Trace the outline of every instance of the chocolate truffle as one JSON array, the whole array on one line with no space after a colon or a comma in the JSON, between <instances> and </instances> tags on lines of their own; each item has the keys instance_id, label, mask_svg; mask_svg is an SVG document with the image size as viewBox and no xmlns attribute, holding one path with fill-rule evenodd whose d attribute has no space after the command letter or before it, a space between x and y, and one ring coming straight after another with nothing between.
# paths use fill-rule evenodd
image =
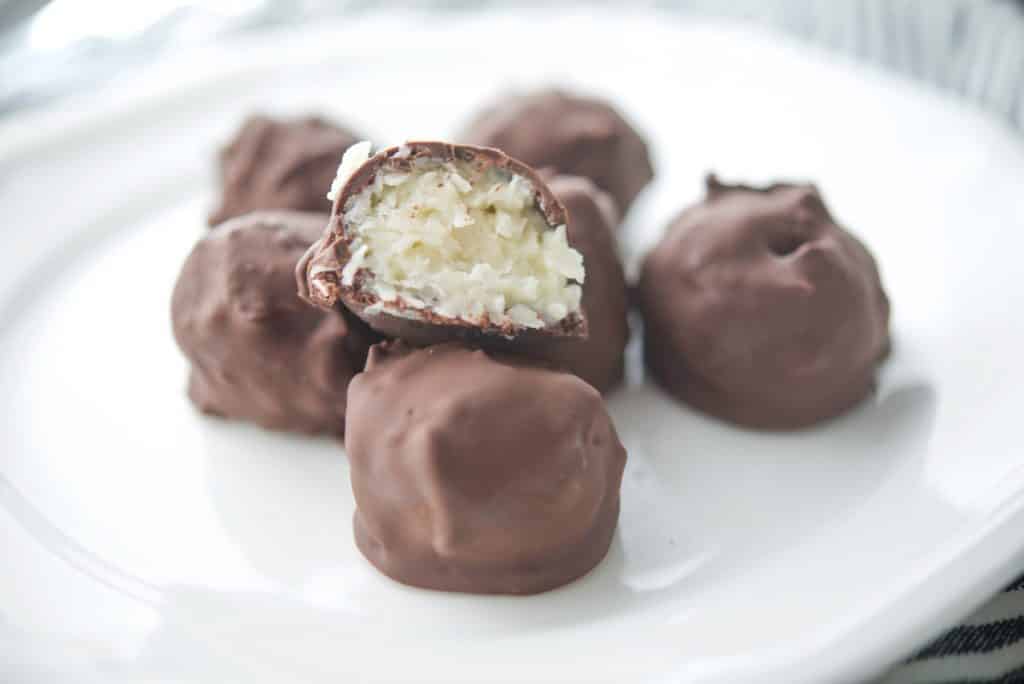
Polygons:
<instances>
[{"instance_id":1,"label":"chocolate truffle","mask_svg":"<svg viewBox=\"0 0 1024 684\"><path fill-rule=\"evenodd\" d=\"M799 428L838 415L864 398L873 389L876 366L887 355L889 306L874 259L858 239L835 223L815 186L778 184L763 188L724 185L710 175L705 201L682 212L644 262L638 292L645 323L645 362L650 373L667 391L709 414L749 427L772 429Z\"/></svg>"},{"instance_id":2,"label":"chocolate truffle","mask_svg":"<svg viewBox=\"0 0 1024 684\"><path fill-rule=\"evenodd\" d=\"M277 119L257 114L247 119L232 141L221 150L219 157L219 174L221 186L220 206L209 215L210 226L255 210L272 209L325 212L329 210L330 204L325 195L334 177L345 150L359 139L351 132L314 115L295 119Z\"/></svg>"},{"instance_id":3,"label":"chocolate truffle","mask_svg":"<svg viewBox=\"0 0 1024 684\"><path fill-rule=\"evenodd\" d=\"M581 305L584 270L582 255L567 243L566 210L535 171L496 150L436 142L409 142L371 156L369 143L360 143L347 150L331 191L334 203L330 225L300 264L296 274L301 296L327 310L343 305L381 333L421 347L456 338L501 347L513 339L518 347L542 346L557 338L586 336L586 324Z\"/></svg>"},{"instance_id":4,"label":"chocolate truffle","mask_svg":"<svg viewBox=\"0 0 1024 684\"><path fill-rule=\"evenodd\" d=\"M438 590L499 594L527 594L545 591L575 580L595 566L607 553L618 518L620 486L626 455L598 392L572 374L451 343L416 350L397 341L381 343L371 350L366 370L351 382L345 443L357 509L354 516L355 540L362 553L383 573L402 583Z\"/></svg>"},{"instance_id":5,"label":"chocolate truffle","mask_svg":"<svg viewBox=\"0 0 1024 684\"><path fill-rule=\"evenodd\" d=\"M608 103L599 99L580 96L553 89L526 94L509 95L484 108L468 125L458 139L463 142L500 149L509 155L537 168L552 166L562 173L587 177L612 196L623 213L654 175L646 144L637 131Z\"/></svg>"},{"instance_id":6,"label":"chocolate truffle","mask_svg":"<svg viewBox=\"0 0 1024 684\"><path fill-rule=\"evenodd\" d=\"M337 312L326 313L309 306L295 295L294 274L296 263L326 225L327 215L292 212L256 212L229 221L214 229L195 245L180 273L172 298L172 323L176 341L191 364L187 394L199 409L210 414L252 421L268 428L311 433L343 433L348 382L362 368L369 345L377 339L357 318Z\"/></svg>"},{"instance_id":7,"label":"chocolate truffle","mask_svg":"<svg viewBox=\"0 0 1024 684\"><path fill-rule=\"evenodd\" d=\"M542 170L551 190L566 208L568 215L567 231L569 244L582 254L586 271L586 283L583 290L582 306L588 325L587 338L565 338L543 349L538 356L550 361L579 376L601 392L607 392L621 383L624 375L624 351L629 338L627 315L627 288L614 232L618 222L617 208L610 196L599 189L587 178L562 175L549 176Z\"/></svg>"}]
</instances>

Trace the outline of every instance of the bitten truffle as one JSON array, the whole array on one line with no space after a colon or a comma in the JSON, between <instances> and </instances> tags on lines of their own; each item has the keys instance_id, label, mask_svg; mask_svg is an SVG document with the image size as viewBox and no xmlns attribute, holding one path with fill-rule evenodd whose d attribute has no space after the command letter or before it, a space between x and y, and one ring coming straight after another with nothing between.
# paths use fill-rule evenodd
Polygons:
<instances>
[{"instance_id":1,"label":"bitten truffle","mask_svg":"<svg viewBox=\"0 0 1024 684\"><path fill-rule=\"evenodd\" d=\"M400 338L419 347L459 338L484 346L503 346L513 339L520 348L554 339L587 335L581 303L584 268L582 255L567 243L566 210L535 171L495 150L436 142L408 142L370 156L369 143L359 143L346 152L331 191L334 202L331 220L322 239L307 253L296 272L300 294L312 303L328 309L345 306L385 336Z\"/></svg>"},{"instance_id":2,"label":"bitten truffle","mask_svg":"<svg viewBox=\"0 0 1024 684\"><path fill-rule=\"evenodd\" d=\"M351 383L345 443L357 509L353 518L356 543L367 559L385 574L402 583L437 590L495 594L533 594L557 587L584 575L604 557L612 539L619 511L619 492L626 456L598 392L571 374L451 343L417 350L397 341L378 344L371 350L366 370Z\"/></svg>"},{"instance_id":3,"label":"bitten truffle","mask_svg":"<svg viewBox=\"0 0 1024 684\"><path fill-rule=\"evenodd\" d=\"M257 114L247 119L235 136L221 151L219 156L220 204L209 216L208 223L213 226L229 219L255 210L274 209L325 212L331 207L326 195L345 150L359 140L352 132L316 116L310 116L294 119L277 119Z\"/></svg>"},{"instance_id":4,"label":"bitten truffle","mask_svg":"<svg viewBox=\"0 0 1024 684\"><path fill-rule=\"evenodd\" d=\"M550 166L565 174L587 177L613 197L622 213L626 212L639 192L652 180L654 174L645 140L608 102L552 89L503 97L480 111L459 136L460 141L476 145L498 148L511 156L537 168Z\"/></svg>"},{"instance_id":5,"label":"bitten truffle","mask_svg":"<svg viewBox=\"0 0 1024 684\"><path fill-rule=\"evenodd\" d=\"M645 324L645 362L652 377L676 397L714 416L753 428L788 429L808 426L846 411L873 390L876 367L889 351L889 305L874 259L860 241L834 221L815 186L778 184L763 188L722 184L712 175L707 182L707 198L675 219L659 245L649 253L643 265L638 291Z\"/></svg>"},{"instance_id":6,"label":"bitten truffle","mask_svg":"<svg viewBox=\"0 0 1024 684\"><path fill-rule=\"evenodd\" d=\"M540 356L579 376L601 392L607 392L620 384L624 376L624 351L629 338L627 288L614 232L618 222L617 208L610 196L596 187L588 178L574 176L556 175L548 177L548 186L565 207L568 214L567 232L569 244L583 255L587 278L582 297L582 308L587 319L588 333L586 339L567 338L542 350Z\"/></svg>"},{"instance_id":7,"label":"bitten truffle","mask_svg":"<svg viewBox=\"0 0 1024 684\"><path fill-rule=\"evenodd\" d=\"M202 412L258 423L268 428L309 433L343 433L347 388L351 377L362 369L368 348L378 338L354 316L314 309L296 296L293 275L297 261L320 233L327 220L326 215L291 212L255 212L220 225L198 242L185 262L173 293L171 312L175 340L191 364L187 394Z\"/></svg>"}]
</instances>

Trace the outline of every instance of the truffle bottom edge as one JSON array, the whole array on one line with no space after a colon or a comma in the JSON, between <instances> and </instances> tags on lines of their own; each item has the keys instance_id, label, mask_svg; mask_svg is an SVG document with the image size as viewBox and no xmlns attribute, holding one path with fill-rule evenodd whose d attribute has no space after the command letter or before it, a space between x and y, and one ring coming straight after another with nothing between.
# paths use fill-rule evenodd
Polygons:
<instances>
[{"instance_id":1,"label":"truffle bottom edge","mask_svg":"<svg viewBox=\"0 0 1024 684\"><path fill-rule=\"evenodd\" d=\"M586 575L604 559L611 545L618 522L620 503L617 495L613 501L602 507L599 517L587 536L571 548L564 550L555 558L539 559L535 562L504 566L460 563L456 560L444 559L432 553L403 557L385 548L366 531L358 509L352 518L356 545L365 558L382 573L400 583L419 588L450 592L496 595L527 595L543 593L568 584Z\"/></svg>"}]
</instances>

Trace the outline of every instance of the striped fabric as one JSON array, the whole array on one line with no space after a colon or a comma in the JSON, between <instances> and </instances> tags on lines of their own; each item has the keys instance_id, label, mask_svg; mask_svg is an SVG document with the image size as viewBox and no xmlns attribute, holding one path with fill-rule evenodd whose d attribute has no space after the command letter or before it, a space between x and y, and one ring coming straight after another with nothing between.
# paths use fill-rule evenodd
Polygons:
<instances>
[{"instance_id":1,"label":"striped fabric","mask_svg":"<svg viewBox=\"0 0 1024 684\"><path fill-rule=\"evenodd\" d=\"M963 623L949 630L934 641L920 650L881 679L877 684L1024 684L1024 576L1022 576Z\"/></svg>"},{"instance_id":2,"label":"striped fabric","mask_svg":"<svg viewBox=\"0 0 1024 684\"><path fill-rule=\"evenodd\" d=\"M1024 0L729 0L677 0L667 5L697 14L708 14L761 24L818 45L888 69L952 92L999 116L1018 129L1024 130Z\"/></svg>"}]
</instances>

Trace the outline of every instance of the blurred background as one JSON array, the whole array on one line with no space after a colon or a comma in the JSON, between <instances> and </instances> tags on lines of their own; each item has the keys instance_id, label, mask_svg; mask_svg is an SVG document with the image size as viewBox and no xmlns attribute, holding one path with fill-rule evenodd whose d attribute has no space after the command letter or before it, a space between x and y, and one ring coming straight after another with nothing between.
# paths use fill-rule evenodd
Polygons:
<instances>
[{"instance_id":1,"label":"blurred background","mask_svg":"<svg viewBox=\"0 0 1024 684\"><path fill-rule=\"evenodd\" d=\"M452 13L466 13L505 3L464 0L389 4L362 0L149 0L129 3L122 0L0 0L0 117L54 103L78 93L94 94L115 85L118 78L167 54L245 34L292 26L327 18L354 17L395 7L424 13L424 19L441 21ZM699 20L737 21L762 25L955 92L1024 130L1024 0L670 0L659 2L630 2L627 6L639 12L651 7Z\"/></svg>"}]
</instances>

